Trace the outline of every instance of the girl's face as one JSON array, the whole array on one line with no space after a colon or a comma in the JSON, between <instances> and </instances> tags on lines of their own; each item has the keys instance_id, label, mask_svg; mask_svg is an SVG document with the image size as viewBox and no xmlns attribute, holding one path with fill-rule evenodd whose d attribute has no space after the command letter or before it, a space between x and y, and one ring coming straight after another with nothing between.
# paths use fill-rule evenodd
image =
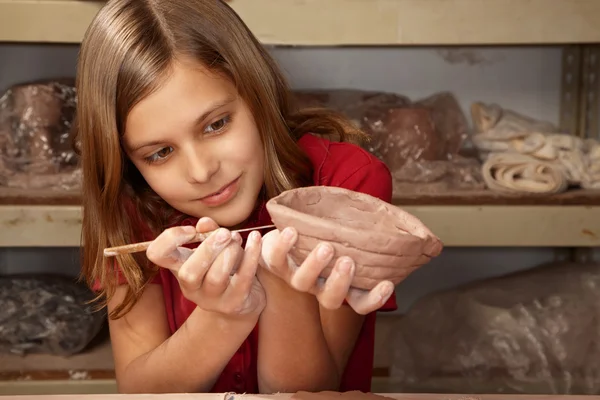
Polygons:
<instances>
[{"instance_id":1,"label":"girl's face","mask_svg":"<svg viewBox=\"0 0 600 400\"><path fill-rule=\"evenodd\" d=\"M245 221L254 209L264 178L264 151L257 127L249 109L230 82L193 63L180 62L174 64L168 80L156 91L136 105L131 111L126 122L124 145L128 156L141 173L151 188L169 204L182 213L200 218L205 216L214 219L220 226L233 227Z\"/></svg>"}]
</instances>

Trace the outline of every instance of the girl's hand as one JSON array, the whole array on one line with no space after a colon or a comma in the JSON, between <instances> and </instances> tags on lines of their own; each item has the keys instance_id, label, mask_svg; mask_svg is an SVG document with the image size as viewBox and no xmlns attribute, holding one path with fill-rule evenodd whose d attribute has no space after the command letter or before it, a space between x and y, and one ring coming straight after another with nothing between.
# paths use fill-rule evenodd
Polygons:
<instances>
[{"instance_id":1,"label":"girl's hand","mask_svg":"<svg viewBox=\"0 0 600 400\"><path fill-rule=\"evenodd\" d=\"M259 314L264 308L266 303L265 292L256 277L256 273L261 251L261 235L255 231L250 233L244 250L241 246L242 240L240 235L220 227L211 218L201 218L195 227L184 226L167 229L152 242L146 253L149 260L161 267L171 270L177 279L184 296L204 310L230 315L240 315ZM194 250L181 246L191 240L197 232L206 232L216 230Z\"/></svg>"},{"instance_id":2,"label":"girl's hand","mask_svg":"<svg viewBox=\"0 0 600 400\"><path fill-rule=\"evenodd\" d=\"M299 291L314 294L323 307L329 309L336 309L342 306L345 299L351 308L359 314L367 314L376 310L383 306L393 292L395 287L391 281L384 280L369 291L359 289L351 287L351 283L354 277L354 261L348 257L339 257L336 261L335 266L327 279L319 277L334 256L334 249L329 243L322 243L314 249L299 267L287 256L297 240L297 233L294 229L288 228L280 232L276 230L271 231L264 236L262 246L262 266L286 282L293 288Z\"/></svg>"}]
</instances>

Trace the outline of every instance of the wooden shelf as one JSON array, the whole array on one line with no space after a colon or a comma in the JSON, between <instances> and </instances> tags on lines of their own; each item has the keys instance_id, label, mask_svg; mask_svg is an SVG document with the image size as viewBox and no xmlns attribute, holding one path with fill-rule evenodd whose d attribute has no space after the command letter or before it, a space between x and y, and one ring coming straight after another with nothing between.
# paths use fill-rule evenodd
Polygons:
<instances>
[{"instance_id":1,"label":"wooden shelf","mask_svg":"<svg viewBox=\"0 0 600 400\"><path fill-rule=\"evenodd\" d=\"M76 381L80 380L109 381L115 379L114 363L109 335L107 329L101 332L87 350L70 357L64 357L40 354L31 354L23 356L8 354L0 354L0 387L3 382L24 381ZM380 378L389 377L389 371L392 361L389 351L389 344L392 339L395 327L402 315L394 313L378 313L376 323L376 332L374 354L374 367L373 376Z\"/></svg>"},{"instance_id":2,"label":"wooden shelf","mask_svg":"<svg viewBox=\"0 0 600 400\"><path fill-rule=\"evenodd\" d=\"M459 247L463 246L476 247L595 247L600 246L600 206L504 206L493 205L489 206L407 206L402 208L418 217L434 232L440 237L447 247Z\"/></svg>"},{"instance_id":3,"label":"wooden shelf","mask_svg":"<svg viewBox=\"0 0 600 400\"><path fill-rule=\"evenodd\" d=\"M80 400L83 398L89 399L94 397L91 395L100 395L100 399L104 398L102 395L113 395L118 393L116 381L114 379L98 380L92 380L83 379L79 380L28 380L6 381L0 381L0 392L5 400L41 400L46 398L41 396L49 396L53 395L52 399L60 398L62 400L66 399ZM386 380L378 380L376 384L381 381L380 386L387 387ZM8 396L19 396L14 399ZM115 400L122 400L121 396Z\"/></svg>"},{"instance_id":4,"label":"wooden shelf","mask_svg":"<svg viewBox=\"0 0 600 400\"><path fill-rule=\"evenodd\" d=\"M388 45L551 44L600 42L600 2L596 0L348 0L229 0L231 5L263 43L275 45ZM16 42L79 43L88 25L104 2L73 0L0 0L0 41Z\"/></svg>"},{"instance_id":5,"label":"wooden shelf","mask_svg":"<svg viewBox=\"0 0 600 400\"><path fill-rule=\"evenodd\" d=\"M82 394L101 393L117 393L112 350L107 333L99 336L97 341L86 350L81 353L68 357L64 357L41 354L31 354L23 356L6 354L0 354L0 392L4 395Z\"/></svg>"},{"instance_id":6,"label":"wooden shelf","mask_svg":"<svg viewBox=\"0 0 600 400\"><path fill-rule=\"evenodd\" d=\"M121 400L125 399L138 400L154 400L158 399L173 400L221 400L225 399L232 400L293 400L295 393L280 392L273 394L229 393L171 393L158 395L154 394L93 394L74 392L77 394L68 394L58 397L62 400ZM594 395L575 395L517 394L513 393L505 394L488 394L446 393L398 393L373 391L371 394L394 400L526 400L600 400L600 396ZM49 395L34 395L7 396L5 400L57 400L57 396ZM339 397L343 399L361 397L356 395L351 393Z\"/></svg>"},{"instance_id":7,"label":"wooden shelf","mask_svg":"<svg viewBox=\"0 0 600 400\"><path fill-rule=\"evenodd\" d=\"M23 356L0 354L0 393L12 395L33 394L64 394L117 393L114 369L114 364L109 336L107 332L102 332L88 350L71 357L64 357L36 354ZM389 344L392 339L397 322L402 316L397 314L389 313L379 313L377 319L374 358L373 383L381 385L389 379L389 370L392 360L389 350Z\"/></svg>"},{"instance_id":8,"label":"wooden shelf","mask_svg":"<svg viewBox=\"0 0 600 400\"><path fill-rule=\"evenodd\" d=\"M404 209L418 217L434 232L442 239L447 247L467 246L480 247L492 246L573 247L600 247L600 205L410 205L399 205ZM0 245L8 247L54 247L59 246L76 247L80 245L81 229L81 211L79 206L71 205L2 205L0 209L0 225L6 229L0 229Z\"/></svg>"},{"instance_id":9,"label":"wooden shelf","mask_svg":"<svg viewBox=\"0 0 600 400\"><path fill-rule=\"evenodd\" d=\"M81 242L81 227L82 221L81 210L79 206L25 205L6 205L0 207L0 226L4 229L0 229L0 246L9 247L79 247Z\"/></svg>"},{"instance_id":10,"label":"wooden shelf","mask_svg":"<svg viewBox=\"0 0 600 400\"><path fill-rule=\"evenodd\" d=\"M114 371L114 364L111 345L107 335L103 335L99 341L83 352L69 357L64 357L41 354L31 354L24 356L5 354L0 354L0 382L30 380L36 381L41 380L113 380L115 376Z\"/></svg>"}]
</instances>

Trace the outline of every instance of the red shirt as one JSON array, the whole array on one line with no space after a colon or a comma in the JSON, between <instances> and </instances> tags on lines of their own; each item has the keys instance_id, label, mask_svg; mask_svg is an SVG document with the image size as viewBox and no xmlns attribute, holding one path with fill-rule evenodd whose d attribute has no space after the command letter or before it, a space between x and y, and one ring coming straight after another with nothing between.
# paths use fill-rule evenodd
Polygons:
<instances>
[{"instance_id":1,"label":"red shirt","mask_svg":"<svg viewBox=\"0 0 600 400\"><path fill-rule=\"evenodd\" d=\"M390 203L392 194L391 174L385 164L360 147L347 143L332 142L306 133L298 142L310 159L314 168L313 180L315 185L335 186L369 194ZM257 366L258 340L258 330L255 328L227 365L211 390L216 393L230 392L245 393L258 393ZM340 391L360 390L364 392L370 392L373 365L376 313L370 313L366 318L354 349L350 357L342 379ZM169 270L161 269L153 282L162 285L169 325L172 335L185 321L197 306L182 295L179 285L175 277ZM244 228L272 224L264 203L259 205ZM394 293L380 311L391 311L397 308ZM183 221L183 225L195 225L198 218L188 218ZM244 242L248 233L242 235ZM147 231L143 226L138 228Z\"/></svg>"}]
</instances>

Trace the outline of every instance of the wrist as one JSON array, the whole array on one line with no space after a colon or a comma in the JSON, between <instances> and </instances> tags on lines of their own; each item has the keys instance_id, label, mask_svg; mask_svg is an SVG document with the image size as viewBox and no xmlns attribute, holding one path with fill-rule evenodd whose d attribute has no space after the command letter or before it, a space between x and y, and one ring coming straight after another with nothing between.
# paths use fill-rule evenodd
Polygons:
<instances>
[{"instance_id":1,"label":"wrist","mask_svg":"<svg viewBox=\"0 0 600 400\"><path fill-rule=\"evenodd\" d=\"M267 302L265 309L265 313L282 313L287 315L299 312L316 312L318 315L318 302L315 296L309 293L298 291L291 286L283 279L271 272L267 271L263 271L257 276L265 291Z\"/></svg>"},{"instance_id":2,"label":"wrist","mask_svg":"<svg viewBox=\"0 0 600 400\"><path fill-rule=\"evenodd\" d=\"M197 306L193 313L193 314L197 320L210 321L212 325L218 330L222 330L226 332L235 326L237 330L245 326L251 331L257 323L262 309L254 310L250 312L241 314L231 314L214 311L209 311Z\"/></svg>"},{"instance_id":3,"label":"wrist","mask_svg":"<svg viewBox=\"0 0 600 400\"><path fill-rule=\"evenodd\" d=\"M266 292L267 299L277 298L279 303L281 301L291 303L297 301L298 297L303 297L307 295L307 293L300 292L294 288L283 278L277 275L266 268L262 267L257 273L257 278ZM269 301L267 301L268 305Z\"/></svg>"}]
</instances>

